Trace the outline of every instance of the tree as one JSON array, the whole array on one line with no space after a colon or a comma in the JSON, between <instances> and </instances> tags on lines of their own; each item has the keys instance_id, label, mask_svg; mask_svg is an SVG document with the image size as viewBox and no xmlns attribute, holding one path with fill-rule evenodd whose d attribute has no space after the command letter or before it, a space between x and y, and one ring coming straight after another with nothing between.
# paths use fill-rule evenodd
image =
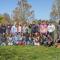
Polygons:
<instances>
[{"instance_id":1,"label":"tree","mask_svg":"<svg viewBox=\"0 0 60 60\"><path fill-rule=\"evenodd\" d=\"M50 14L51 20L53 20L57 22L60 20L60 0L53 0L52 10Z\"/></svg>"},{"instance_id":2,"label":"tree","mask_svg":"<svg viewBox=\"0 0 60 60\"><path fill-rule=\"evenodd\" d=\"M0 15L0 24L3 19L3 16Z\"/></svg>"},{"instance_id":3,"label":"tree","mask_svg":"<svg viewBox=\"0 0 60 60\"><path fill-rule=\"evenodd\" d=\"M53 5L52 8L52 10L50 14L51 20L56 20L56 19L58 15L58 13L55 5Z\"/></svg>"},{"instance_id":4,"label":"tree","mask_svg":"<svg viewBox=\"0 0 60 60\"><path fill-rule=\"evenodd\" d=\"M0 23L2 24L6 24L10 23L10 18L9 14L5 13L1 15L0 16Z\"/></svg>"},{"instance_id":5,"label":"tree","mask_svg":"<svg viewBox=\"0 0 60 60\"><path fill-rule=\"evenodd\" d=\"M9 22L10 21L10 17L8 13L4 13L3 15L4 19L8 21Z\"/></svg>"},{"instance_id":6,"label":"tree","mask_svg":"<svg viewBox=\"0 0 60 60\"><path fill-rule=\"evenodd\" d=\"M13 12L13 16L14 20L18 21L22 22L21 21L25 22L29 21L30 18L30 21L33 17L34 19L34 11L31 10L31 6L32 7L28 2L27 0L19 0L18 3L18 5Z\"/></svg>"},{"instance_id":7,"label":"tree","mask_svg":"<svg viewBox=\"0 0 60 60\"><path fill-rule=\"evenodd\" d=\"M3 16L0 16L0 20L4 19L3 18Z\"/></svg>"}]
</instances>

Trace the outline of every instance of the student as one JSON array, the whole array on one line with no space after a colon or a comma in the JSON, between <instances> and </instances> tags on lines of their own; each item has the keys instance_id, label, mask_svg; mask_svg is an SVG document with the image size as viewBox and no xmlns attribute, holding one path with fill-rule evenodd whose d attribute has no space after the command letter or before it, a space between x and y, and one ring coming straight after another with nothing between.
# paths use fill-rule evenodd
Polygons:
<instances>
[{"instance_id":1,"label":"student","mask_svg":"<svg viewBox=\"0 0 60 60\"><path fill-rule=\"evenodd\" d=\"M47 35L48 29L47 30L48 24L44 21L42 21L39 26L40 33L46 35Z\"/></svg>"},{"instance_id":2,"label":"student","mask_svg":"<svg viewBox=\"0 0 60 60\"><path fill-rule=\"evenodd\" d=\"M29 34L26 34L25 39L26 45L29 45L30 41L29 40Z\"/></svg>"},{"instance_id":3,"label":"student","mask_svg":"<svg viewBox=\"0 0 60 60\"><path fill-rule=\"evenodd\" d=\"M15 43L18 45L25 45L25 35L24 37L23 32L21 35L17 35L18 41Z\"/></svg>"},{"instance_id":4,"label":"student","mask_svg":"<svg viewBox=\"0 0 60 60\"><path fill-rule=\"evenodd\" d=\"M6 44L7 43L3 42L2 41L1 46L6 46Z\"/></svg>"},{"instance_id":5,"label":"student","mask_svg":"<svg viewBox=\"0 0 60 60\"><path fill-rule=\"evenodd\" d=\"M11 25L9 23L6 28L6 33L9 34L10 34L11 29Z\"/></svg>"},{"instance_id":6,"label":"student","mask_svg":"<svg viewBox=\"0 0 60 60\"><path fill-rule=\"evenodd\" d=\"M53 46L54 43L52 38L48 33L47 37L48 41L48 46L50 46L48 47Z\"/></svg>"},{"instance_id":7,"label":"student","mask_svg":"<svg viewBox=\"0 0 60 60\"><path fill-rule=\"evenodd\" d=\"M13 39L13 44L16 45L16 43L18 40L17 34L15 34L14 36L13 34L12 41Z\"/></svg>"},{"instance_id":8,"label":"student","mask_svg":"<svg viewBox=\"0 0 60 60\"><path fill-rule=\"evenodd\" d=\"M7 45L12 46L13 44L12 35L8 35L10 36L7 36Z\"/></svg>"},{"instance_id":9,"label":"student","mask_svg":"<svg viewBox=\"0 0 60 60\"><path fill-rule=\"evenodd\" d=\"M2 40L1 45L2 46L6 46L7 44L7 39L5 34L3 34L2 37L1 42Z\"/></svg>"},{"instance_id":10,"label":"student","mask_svg":"<svg viewBox=\"0 0 60 60\"><path fill-rule=\"evenodd\" d=\"M4 33L2 31L2 27L0 23L0 34Z\"/></svg>"},{"instance_id":11,"label":"student","mask_svg":"<svg viewBox=\"0 0 60 60\"><path fill-rule=\"evenodd\" d=\"M40 45L39 40L39 39L34 37L33 40L35 46L39 46Z\"/></svg>"},{"instance_id":12,"label":"student","mask_svg":"<svg viewBox=\"0 0 60 60\"><path fill-rule=\"evenodd\" d=\"M31 34L32 31L31 26L30 24L28 27L28 34Z\"/></svg>"},{"instance_id":13,"label":"student","mask_svg":"<svg viewBox=\"0 0 60 60\"><path fill-rule=\"evenodd\" d=\"M43 44L44 46L48 46L48 40L46 36L47 35L43 35Z\"/></svg>"},{"instance_id":14,"label":"student","mask_svg":"<svg viewBox=\"0 0 60 60\"><path fill-rule=\"evenodd\" d=\"M28 32L28 26L25 24L22 28L22 32L25 34L29 33Z\"/></svg>"},{"instance_id":15,"label":"student","mask_svg":"<svg viewBox=\"0 0 60 60\"><path fill-rule=\"evenodd\" d=\"M59 39L60 37L60 20L59 23L57 27L58 37Z\"/></svg>"},{"instance_id":16,"label":"student","mask_svg":"<svg viewBox=\"0 0 60 60\"><path fill-rule=\"evenodd\" d=\"M5 24L2 24L1 28L2 32L1 30L2 34L4 34L6 33L6 28Z\"/></svg>"},{"instance_id":17,"label":"student","mask_svg":"<svg viewBox=\"0 0 60 60\"><path fill-rule=\"evenodd\" d=\"M17 33L17 37L16 35L17 39L17 40L16 44L19 45L20 45L21 40L22 42L22 37L20 33Z\"/></svg>"},{"instance_id":18,"label":"student","mask_svg":"<svg viewBox=\"0 0 60 60\"><path fill-rule=\"evenodd\" d=\"M21 34L22 30L22 26L19 24L17 27L17 32Z\"/></svg>"},{"instance_id":19,"label":"student","mask_svg":"<svg viewBox=\"0 0 60 60\"><path fill-rule=\"evenodd\" d=\"M2 38L3 38L1 33L0 36L0 46L2 42Z\"/></svg>"},{"instance_id":20,"label":"student","mask_svg":"<svg viewBox=\"0 0 60 60\"><path fill-rule=\"evenodd\" d=\"M40 44L40 35L39 37L37 32L36 31L34 38L33 36L33 41L35 46L39 46Z\"/></svg>"},{"instance_id":21,"label":"student","mask_svg":"<svg viewBox=\"0 0 60 60\"><path fill-rule=\"evenodd\" d=\"M57 48L60 48L60 39L57 39L55 45Z\"/></svg>"},{"instance_id":22,"label":"student","mask_svg":"<svg viewBox=\"0 0 60 60\"><path fill-rule=\"evenodd\" d=\"M36 24L32 24L32 34L36 33L37 31L38 33L38 26Z\"/></svg>"},{"instance_id":23,"label":"student","mask_svg":"<svg viewBox=\"0 0 60 60\"><path fill-rule=\"evenodd\" d=\"M33 45L33 39L32 34L29 34L29 45Z\"/></svg>"},{"instance_id":24,"label":"student","mask_svg":"<svg viewBox=\"0 0 60 60\"><path fill-rule=\"evenodd\" d=\"M50 36L54 39L54 37L55 25L51 23L49 23L48 28L48 32Z\"/></svg>"},{"instance_id":25,"label":"student","mask_svg":"<svg viewBox=\"0 0 60 60\"><path fill-rule=\"evenodd\" d=\"M17 34L17 28L15 24L11 27L11 34Z\"/></svg>"}]
</instances>

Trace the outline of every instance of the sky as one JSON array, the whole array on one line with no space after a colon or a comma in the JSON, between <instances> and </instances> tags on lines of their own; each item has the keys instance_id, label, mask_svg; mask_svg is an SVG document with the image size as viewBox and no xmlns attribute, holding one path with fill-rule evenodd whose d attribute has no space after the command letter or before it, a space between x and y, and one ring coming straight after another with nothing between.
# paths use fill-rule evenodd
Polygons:
<instances>
[{"instance_id":1,"label":"sky","mask_svg":"<svg viewBox=\"0 0 60 60\"><path fill-rule=\"evenodd\" d=\"M28 4L29 2L32 6L32 10L36 11L35 12L35 19L47 19L47 21L50 17L50 14L52 6L52 0L28 0ZM13 11L16 6L17 8L17 4L18 0L0 0L0 12L1 14L6 13L10 14L11 17Z\"/></svg>"}]
</instances>

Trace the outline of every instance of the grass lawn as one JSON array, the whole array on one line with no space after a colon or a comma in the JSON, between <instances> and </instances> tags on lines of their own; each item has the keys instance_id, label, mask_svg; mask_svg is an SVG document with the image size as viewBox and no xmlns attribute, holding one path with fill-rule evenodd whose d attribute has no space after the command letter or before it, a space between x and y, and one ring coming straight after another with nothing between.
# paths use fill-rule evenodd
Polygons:
<instances>
[{"instance_id":1,"label":"grass lawn","mask_svg":"<svg viewBox=\"0 0 60 60\"><path fill-rule=\"evenodd\" d=\"M41 46L42 47L34 46L1 46L0 49L0 60L60 60L60 49L59 48L51 47L47 48L49 47L45 47Z\"/></svg>"}]
</instances>

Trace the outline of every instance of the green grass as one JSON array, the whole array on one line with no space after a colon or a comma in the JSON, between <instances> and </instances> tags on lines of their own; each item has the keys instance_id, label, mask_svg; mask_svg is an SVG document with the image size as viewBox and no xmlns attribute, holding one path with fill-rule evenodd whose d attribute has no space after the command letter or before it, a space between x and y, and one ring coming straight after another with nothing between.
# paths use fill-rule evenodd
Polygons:
<instances>
[{"instance_id":1,"label":"green grass","mask_svg":"<svg viewBox=\"0 0 60 60\"><path fill-rule=\"evenodd\" d=\"M49 47L45 47L41 46L42 47L34 46L1 46L0 49L0 60L60 60L60 49L59 48L51 47L47 48Z\"/></svg>"}]
</instances>

